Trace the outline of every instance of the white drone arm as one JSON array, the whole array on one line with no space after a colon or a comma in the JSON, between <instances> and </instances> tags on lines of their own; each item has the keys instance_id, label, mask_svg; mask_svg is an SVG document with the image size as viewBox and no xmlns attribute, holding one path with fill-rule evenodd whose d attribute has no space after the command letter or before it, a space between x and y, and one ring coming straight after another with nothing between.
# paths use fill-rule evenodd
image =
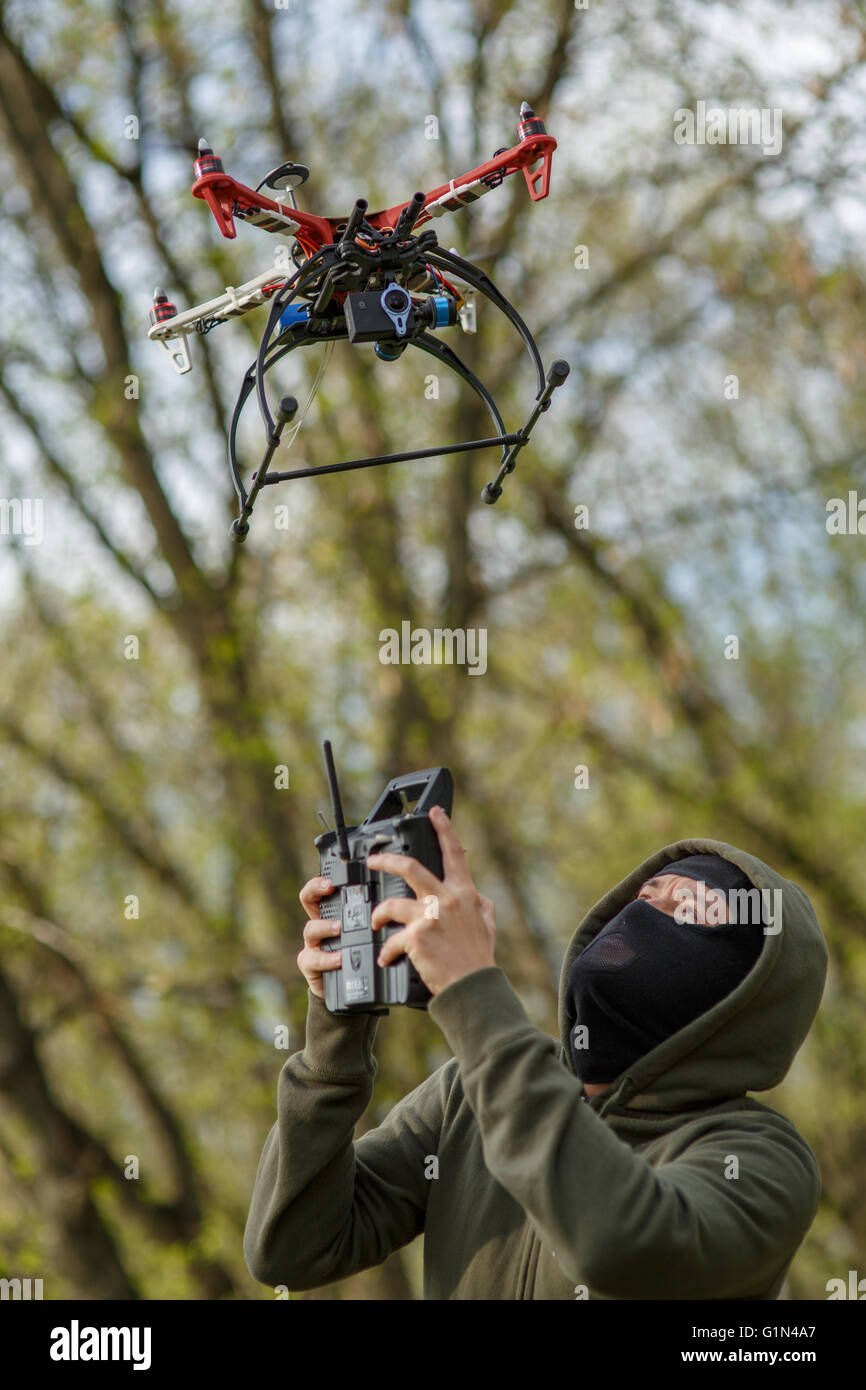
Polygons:
<instances>
[{"instance_id":1,"label":"white drone arm","mask_svg":"<svg viewBox=\"0 0 866 1390\"><path fill-rule=\"evenodd\" d=\"M201 304L152 325L148 333L149 338L157 342L169 352L175 370L181 375L191 369L187 340L188 335L196 330L196 326L209 320L222 321L238 316L264 303L270 296L264 292L266 286L278 286L289 278L289 273L271 267L239 287L227 286L223 294ZM171 340L180 339L172 345Z\"/></svg>"}]
</instances>

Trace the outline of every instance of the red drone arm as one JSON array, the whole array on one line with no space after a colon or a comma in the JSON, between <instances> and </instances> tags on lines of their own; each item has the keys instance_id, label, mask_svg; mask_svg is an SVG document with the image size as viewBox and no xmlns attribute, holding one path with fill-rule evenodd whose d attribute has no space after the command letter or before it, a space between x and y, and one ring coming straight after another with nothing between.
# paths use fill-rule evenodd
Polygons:
<instances>
[{"instance_id":1,"label":"red drone arm","mask_svg":"<svg viewBox=\"0 0 866 1390\"><path fill-rule=\"evenodd\" d=\"M307 257L338 239L347 220L319 217L287 206L247 187L224 172L222 161L202 141L194 167L196 177L191 192L207 203L223 236L230 239L236 236L235 215L270 232L293 232ZM557 143L531 109L524 102L518 127L519 142L510 149L501 152L467 173L438 187L425 196L422 210L416 221L418 225L474 201L485 192L497 186L506 177L522 169L532 201L538 201L549 195L552 155ZM392 230L408 202L366 216L366 221L378 230ZM539 168L530 168L540 160Z\"/></svg>"},{"instance_id":2,"label":"red drone arm","mask_svg":"<svg viewBox=\"0 0 866 1390\"><path fill-rule=\"evenodd\" d=\"M221 159L200 142L199 154L194 164L196 179L192 186L193 195L206 201L223 236L229 238L235 238L234 216L238 215L271 232L293 231L306 255L313 255L321 246L334 240L332 221L285 206L244 185L225 173Z\"/></svg>"}]
</instances>

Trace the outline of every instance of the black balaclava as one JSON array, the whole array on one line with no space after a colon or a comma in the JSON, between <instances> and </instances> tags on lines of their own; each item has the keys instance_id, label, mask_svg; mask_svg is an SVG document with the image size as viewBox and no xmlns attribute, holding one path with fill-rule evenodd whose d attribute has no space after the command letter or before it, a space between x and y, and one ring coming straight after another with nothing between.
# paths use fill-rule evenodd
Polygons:
<instances>
[{"instance_id":1,"label":"black balaclava","mask_svg":"<svg viewBox=\"0 0 866 1390\"><path fill-rule=\"evenodd\" d=\"M720 1001L738 985L754 964L763 946L759 907L740 915L740 921L710 926L677 922L672 915L636 898L617 913L571 964L567 984L570 1052L575 1073L583 1083L610 1083L638 1059ZM670 863L650 877L679 873L725 891L754 888L747 876L719 855L695 855ZM585 1039L576 1030L584 1024L588 1035Z\"/></svg>"}]
</instances>

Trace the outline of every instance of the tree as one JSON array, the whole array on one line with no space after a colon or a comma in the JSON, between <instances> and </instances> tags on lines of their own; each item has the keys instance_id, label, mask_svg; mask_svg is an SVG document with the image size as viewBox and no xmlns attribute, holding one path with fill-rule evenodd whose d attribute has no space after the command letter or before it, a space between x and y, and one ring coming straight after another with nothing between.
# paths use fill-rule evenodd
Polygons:
<instances>
[{"instance_id":1,"label":"tree","mask_svg":"<svg viewBox=\"0 0 866 1390\"><path fill-rule=\"evenodd\" d=\"M239 1244L257 1155L272 1116L279 1025L300 1045L307 997L294 965L303 922L296 891L314 871L315 808L326 804L318 743L334 737L348 805L363 813L395 772L446 762L456 777L455 813L479 879L498 903L499 958L540 1025L555 1035L558 964L580 912L658 844L697 833L741 843L802 883L816 901L834 955L831 987L819 1025L780 1098L819 1155L826 1182L821 1217L791 1272L792 1293L822 1298L839 1243L863 1237L864 1140L856 1099L866 1056L857 1025L866 890L860 870L862 582L857 533L830 535L826 503L856 487L862 428L862 251L847 219L864 85L862 20L852 6L794 7L823 60L766 72L760 58L791 6L734 6L727 36L687 1L577 9L571 0L326 6L207 5L179 13L159 1L2 8L0 159L9 298L2 392L7 497L44 503L44 539L5 533L7 662L1 717L8 771L3 781L0 1140L13 1195L0 1206L1 1257L19 1274L51 1267L46 1297L250 1297L261 1293L244 1270ZM470 167L506 140L524 98L558 138L551 199L531 206L517 178L441 231L517 299L548 360L562 354L575 370L493 510L476 503L491 461L466 456L297 483L267 502L289 504L290 529L280 532L262 499L247 546L231 547L224 437L234 393L256 345L262 316L250 315L196 341L193 379L176 379L145 332L152 283L189 305L255 274L271 250L252 229L224 244L187 188L201 132L248 182L288 156L312 166L308 207L346 209L361 192L376 207ZM449 379L426 391L429 362L386 365L339 346L296 446L311 464L402 446L409 423L421 445L487 431L479 405ZM448 1055L430 1020L398 1010L379 1031L380 1074L366 1126ZM487 633L487 669L384 665L378 634L403 622ZM753 144L677 145L675 113L700 102L784 111L779 154ZM481 309L478 333L456 346L520 420L529 389L520 347ZM421 1292L413 1248L321 1296L407 1297ZM319 364L312 355L284 376L304 394ZM252 423L242 440L249 468L262 442ZM386 100L372 73L393 74Z\"/></svg>"}]
</instances>

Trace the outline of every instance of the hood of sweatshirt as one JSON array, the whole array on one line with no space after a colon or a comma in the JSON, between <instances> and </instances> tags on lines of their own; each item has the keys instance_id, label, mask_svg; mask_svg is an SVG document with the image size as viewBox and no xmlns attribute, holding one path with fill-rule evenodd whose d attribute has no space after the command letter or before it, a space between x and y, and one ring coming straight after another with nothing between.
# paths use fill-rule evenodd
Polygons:
<instances>
[{"instance_id":1,"label":"hood of sweatshirt","mask_svg":"<svg viewBox=\"0 0 866 1390\"><path fill-rule=\"evenodd\" d=\"M639 1117L702 1108L776 1086L784 1079L818 1012L827 974L828 950L815 913L804 891L750 854L722 842L705 839L689 839L670 844L649 857L601 899L578 924L565 953L560 976L558 1016L563 1063L573 1072L569 1047L569 1008L567 981L571 963L623 906L636 897L643 882L669 863L691 854L717 854L743 870L754 887L772 896L763 899L774 918L754 965L735 989L703 1014L637 1060L603 1092L586 1099L601 1116Z\"/></svg>"}]
</instances>

